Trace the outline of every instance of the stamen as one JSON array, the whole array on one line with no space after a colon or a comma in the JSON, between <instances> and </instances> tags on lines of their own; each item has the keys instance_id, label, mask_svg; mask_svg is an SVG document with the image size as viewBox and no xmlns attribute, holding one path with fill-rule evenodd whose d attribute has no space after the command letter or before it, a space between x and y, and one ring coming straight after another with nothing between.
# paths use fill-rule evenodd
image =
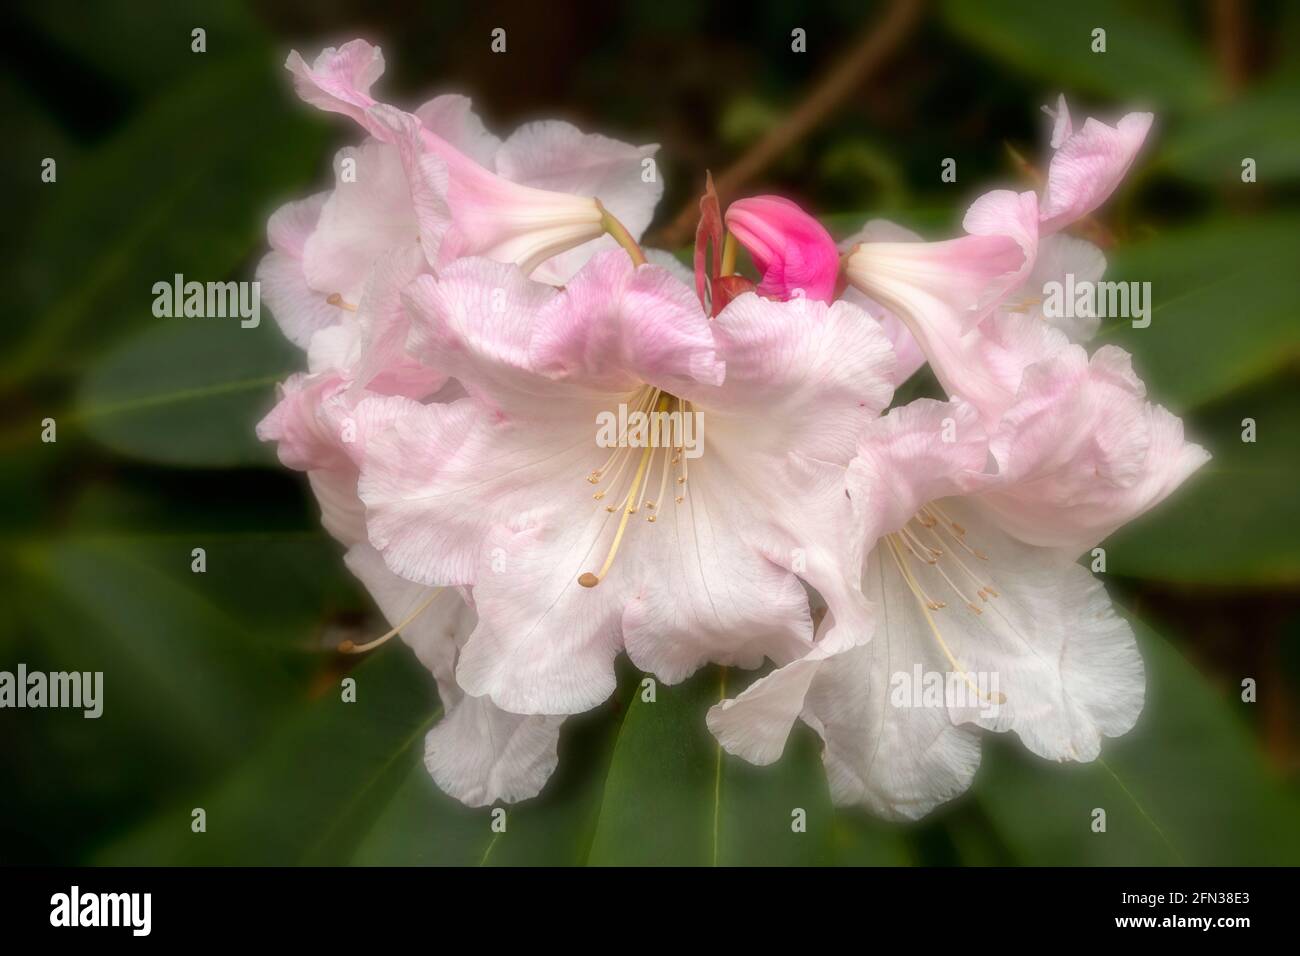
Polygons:
<instances>
[{"instance_id":1,"label":"stamen","mask_svg":"<svg viewBox=\"0 0 1300 956\"><path fill-rule=\"evenodd\" d=\"M936 504L932 502L928 507L940 520L958 536L964 536L966 533L966 529L954 521Z\"/></svg>"},{"instance_id":2,"label":"stamen","mask_svg":"<svg viewBox=\"0 0 1300 956\"><path fill-rule=\"evenodd\" d=\"M965 551L980 560L988 561L988 556L980 550L969 545L961 535L954 535L953 540ZM963 530L961 534L965 535Z\"/></svg>"},{"instance_id":3,"label":"stamen","mask_svg":"<svg viewBox=\"0 0 1300 956\"><path fill-rule=\"evenodd\" d=\"M684 485L688 482L689 466L689 460L685 453L685 439L683 434L682 439L682 444L677 446L678 450L677 459L680 465L681 473L677 478L677 484ZM679 408L684 418L688 411L689 403L679 400ZM680 496L677 500L680 503L682 499Z\"/></svg>"},{"instance_id":4,"label":"stamen","mask_svg":"<svg viewBox=\"0 0 1300 956\"><path fill-rule=\"evenodd\" d=\"M351 654L358 654L367 652L384 644L404 628L409 625L429 607L440 592L442 588L435 588L429 595L427 599L402 621L380 637L359 645L350 640L346 640L340 643L337 649L340 653Z\"/></svg>"},{"instance_id":5,"label":"stamen","mask_svg":"<svg viewBox=\"0 0 1300 956\"><path fill-rule=\"evenodd\" d=\"M917 581L916 588L927 605L932 610L938 610L947 607L946 603L934 600L928 594ZM902 541L905 545L907 543L896 534L885 536L892 548L896 548L900 557L903 551L898 546L898 542Z\"/></svg>"},{"instance_id":6,"label":"stamen","mask_svg":"<svg viewBox=\"0 0 1300 956\"><path fill-rule=\"evenodd\" d=\"M630 449L621 446L618 453L620 461L617 468L610 479L610 485L613 486L621 475L628 461L630 461L632 456ZM593 494L593 499L600 500L606 496L608 489L602 489Z\"/></svg>"},{"instance_id":7,"label":"stamen","mask_svg":"<svg viewBox=\"0 0 1300 956\"><path fill-rule=\"evenodd\" d=\"M657 494L654 500L647 503L648 510L655 510L657 506L657 502L663 502L671 465L671 449L665 449L663 465L661 471L661 478ZM656 521L656 515L652 514L647 516L647 521L652 523Z\"/></svg>"},{"instance_id":8,"label":"stamen","mask_svg":"<svg viewBox=\"0 0 1300 956\"><path fill-rule=\"evenodd\" d=\"M980 598L987 602L989 597L1000 597L999 592L990 584L983 581L971 571L967 565L962 561L958 553L951 551L951 557L961 569L980 589L976 592Z\"/></svg>"},{"instance_id":9,"label":"stamen","mask_svg":"<svg viewBox=\"0 0 1300 956\"><path fill-rule=\"evenodd\" d=\"M956 544L973 556L981 560L988 560L988 556L965 541L966 529L947 516L938 505L932 502L919 512L916 517L928 528L932 528L937 525L940 529L949 533ZM928 514L935 524L926 524L922 518L922 514Z\"/></svg>"},{"instance_id":10,"label":"stamen","mask_svg":"<svg viewBox=\"0 0 1300 956\"><path fill-rule=\"evenodd\" d=\"M633 509L629 506L624 511L609 551L603 564L597 573L585 572L578 577L578 582L582 587L592 588L600 583L612 565L620 545ZM651 458L652 447L647 447L642 454L628 497L630 499L644 478L647 464Z\"/></svg>"},{"instance_id":11,"label":"stamen","mask_svg":"<svg viewBox=\"0 0 1300 956\"><path fill-rule=\"evenodd\" d=\"M358 312L358 306L352 304L345 301L342 297L340 293L335 292L326 297L326 303L341 308L348 311L354 312Z\"/></svg>"},{"instance_id":12,"label":"stamen","mask_svg":"<svg viewBox=\"0 0 1300 956\"><path fill-rule=\"evenodd\" d=\"M977 577L970 570L961 560L957 551L949 551L949 555L952 559L978 587L977 595L984 601L989 600L985 593L987 586ZM941 566L936 569L962 598L966 602L967 606L977 613L981 613L981 609L964 594L946 574ZM935 530L927 529L929 534L942 545L943 540ZM966 549L970 550L961 539L954 539ZM994 591L992 596L998 596Z\"/></svg>"},{"instance_id":13,"label":"stamen","mask_svg":"<svg viewBox=\"0 0 1300 956\"><path fill-rule=\"evenodd\" d=\"M905 524L901 530L905 540L909 540L917 546L931 555L929 558L923 558L930 564L935 564L939 558L943 556L944 552L942 548L937 549L924 544Z\"/></svg>"},{"instance_id":14,"label":"stamen","mask_svg":"<svg viewBox=\"0 0 1300 956\"><path fill-rule=\"evenodd\" d=\"M995 700L983 693L971 679L968 672L955 657L944 640L933 619L926 601L922 599L924 592L908 568L898 545L894 540L897 535L888 535L886 540L890 547L895 562L920 606L927 623L954 672L960 675L969 688L980 698L988 702L1000 705L1006 703L1006 695L999 692Z\"/></svg>"},{"instance_id":15,"label":"stamen","mask_svg":"<svg viewBox=\"0 0 1300 956\"><path fill-rule=\"evenodd\" d=\"M930 564L934 564L937 559L921 555L912 544L907 537L900 537L900 539L912 555L918 560Z\"/></svg>"},{"instance_id":16,"label":"stamen","mask_svg":"<svg viewBox=\"0 0 1300 956\"><path fill-rule=\"evenodd\" d=\"M601 481L605 473L616 459L625 458L630 456L629 448L626 442L627 433L625 428L620 435L614 450L604 464L589 474L587 478L589 483L596 484ZM654 404L662 390L657 388L643 386L636 394L640 397L634 398L635 404L632 408L632 412L645 412ZM594 497L604 498L603 494ZM614 478L618 476L616 471Z\"/></svg>"}]
</instances>

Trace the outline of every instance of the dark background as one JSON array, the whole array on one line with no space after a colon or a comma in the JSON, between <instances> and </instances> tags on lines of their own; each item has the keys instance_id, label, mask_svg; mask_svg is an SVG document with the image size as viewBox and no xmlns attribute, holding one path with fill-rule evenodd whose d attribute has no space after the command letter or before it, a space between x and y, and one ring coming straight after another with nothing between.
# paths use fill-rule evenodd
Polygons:
<instances>
[{"instance_id":1,"label":"dark background","mask_svg":"<svg viewBox=\"0 0 1300 956\"><path fill-rule=\"evenodd\" d=\"M485 862L1300 863L1296 681L1300 678L1300 507L1296 503L1300 181L1300 4L1276 3L686 3L120 3L10 3L3 15L4 322L0 322L0 668L104 670L107 711L97 722L70 711L0 711L0 860L11 862ZM396 642L357 666L358 703L340 704L337 682L351 665L327 648L384 629L321 529L302 477L279 468L251 429L300 358L265 317L256 331L222 319L154 319L151 288L156 280L252 278L271 210L328 183L328 156L357 133L294 99L283 57L360 36L382 44L388 64L380 97L412 108L433 92L464 91L498 135L529 119L558 117L635 142L658 141L666 194L648 242L680 251L690 236L678 218L713 170L726 200L772 190L799 199L844 235L872 216L889 216L939 238L955 230L966 202L992 184L1030 185L1047 151L1043 104L1066 92L1077 118L1152 108L1158 123L1124 187L1098 215L1113 277L1152 282L1156 309L1150 329L1105 325L1099 338L1131 349L1154 399L1175 409L1216 458L1167 504L1105 544L1111 594L1136 620L1149 671L1148 707L1138 728L1086 767L1051 767L993 739L972 793L917 825L893 826L829 809L812 742L804 736L777 768L758 772L718 755L703 733L703 708L718 696L716 671L660 695L654 721L636 701L634 673L609 705L572 724L561 744L561 770L542 798L510 813L507 834L435 793L419 763L421 737L437 711L431 680ZM787 822L793 806L808 810L809 832L792 839ZM190 573L191 548L207 548L207 574ZM957 158L958 183L939 182L942 158ZM1258 161L1258 183L1240 182L1242 157ZM207 809L208 833L191 833L190 810ZM207 53L190 52L190 29L207 29ZM1088 50L1095 26L1108 29L1106 54ZM490 53L492 28L507 29L507 53ZM39 181L44 157L57 159L57 183ZM1109 812L1105 835L1088 827L1095 807ZM57 443L39 441L44 418L57 420ZM807 30L807 53L791 52L793 28ZM1256 419L1258 441L1241 442L1243 418ZM1258 702L1241 702L1243 679L1257 681Z\"/></svg>"}]
</instances>

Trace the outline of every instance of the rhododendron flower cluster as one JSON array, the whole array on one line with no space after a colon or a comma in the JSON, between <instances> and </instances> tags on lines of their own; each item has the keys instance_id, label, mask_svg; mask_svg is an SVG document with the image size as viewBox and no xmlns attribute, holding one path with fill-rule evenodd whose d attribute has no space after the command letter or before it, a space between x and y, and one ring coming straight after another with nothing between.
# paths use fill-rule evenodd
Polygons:
<instances>
[{"instance_id":1,"label":"rhododendron flower cluster","mask_svg":"<svg viewBox=\"0 0 1300 956\"><path fill-rule=\"evenodd\" d=\"M973 202L960 236L935 243L878 220L838 246L818 220L786 198L760 195L721 206L711 187L704 197L693 271L638 243L662 191L652 146L632 146L558 122L529 123L502 141L488 131L462 96L441 96L408 113L371 96L384 64L378 48L359 40L286 63L305 102L355 121L361 140L336 156L334 188L276 212L259 278L284 335L305 349L305 370L289 379L259 429L288 467L306 472L327 529L346 549L345 560L393 627L362 650L400 634L436 679L444 714L426 738L426 766L444 791L473 806L537 795L554 769L563 718L597 707L614 692L617 657L670 684L711 663L770 672L699 718L728 751L759 764L777 760L797 719L820 734L835 800L910 819L965 790L978 767L980 734L1013 730L1033 752L1057 760L1094 760L1104 737L1127 732L1143 706L1144 678L1132 631L1078 557L1172 492L1207 458L1167 410L1150 403L1126 353L1110 345L1087 354L1090 325L1043 314L1041 288L1049 280L1100 277L1103 254L1062 230L1094 211L1121 182L1152 122L1145 113L1074 129L1063 99L1056 110L1044 192L992 191ZM898 676L928 671L955 677L939 706L897 699ZM926 363L947 395L890 407L895 387ZM739 272L742 249L759 278Z\"/></svg>"}]
</instances>

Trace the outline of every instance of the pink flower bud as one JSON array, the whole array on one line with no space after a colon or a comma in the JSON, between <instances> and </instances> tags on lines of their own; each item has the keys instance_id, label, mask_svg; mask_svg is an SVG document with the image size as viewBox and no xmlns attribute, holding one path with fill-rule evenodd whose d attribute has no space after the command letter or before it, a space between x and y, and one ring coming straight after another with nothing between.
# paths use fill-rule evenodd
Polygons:
<instances>
[{"instance_id":1,"label":"pink flower bud","mask_svg":"<svg viewBox=\"0 0 1300 956\"><path fill-rule=\"evenodd\" d=\"M839 266L839 254L833 240L824 227L790 200L775 196L759 196L735 202L728 207L725 218L727 227L750 254L763 276L757 288L759 294L785 300L801 295L808 299L828 303L834 300Z\"/></svg>"}]
</instances>

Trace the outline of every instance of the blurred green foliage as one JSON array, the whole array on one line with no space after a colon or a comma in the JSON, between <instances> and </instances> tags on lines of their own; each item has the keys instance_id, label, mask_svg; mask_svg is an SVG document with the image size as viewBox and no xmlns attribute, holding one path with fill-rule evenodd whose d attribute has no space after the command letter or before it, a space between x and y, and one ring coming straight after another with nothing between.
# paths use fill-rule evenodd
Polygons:
<instances>
[{"instance_id":1,"label":"blurred green foliage","mask_svg":"<svg viewBox=\"0 0 1300 956\"><path fill-rule=\"evenodd\" d=\"M853 99L751 185L800 197L842 234L879 214L942 236L982 185L1018 180L1001 142L1032 158L1043 154L1040 105L1061 91L1106 115L1143 105L1159 112L1159 130L1103 218L1117 237L1109 277L1152 282L1156 307L1151 328L1105 326L1100 337L1132 351L1155 399L1175 409L1216 458L1182 493L1107 543L1110 591L1135 615L1148 673L1148 706L1137 728L1088 766L1048 766L1008 740L989 739L973 792L920 823L902 827L831 809L812 734L801 732L777 766L755 769L721 754L703 728L705 707L752 676L708 670L646 705L630 670L609 703L565 726L558 774L540 798L510 810L506 833L438 793L421 767L422 737L439 713L432 681L397 643L356 664L357 703L338 700L345 663L323 648L333 637L370 634L379 621L319 526L304 482L278 468L252 428L300 357L270 325L243 331L234 320L155 320L150 286L177 273L205 280L251 276L271 209L324 183L329 149L352 135L296 103L280 65L287 48L362 35L385 44L393 74L384 85L411 103L431 87L467 91L500 129L531 115L570 115L586 126L664 143L665 221L698 191L705 168L721 169L796 104L878 13L844 1L792 14L788 3L756 2L742 18L682 0L614 6L407 5L114 3L33 3L9 10L0 97L5 106L7 208L21 225L2 236L12 316L0 329L3 425L0 666L106 671L106 713L95 722L68 711L0 711L0 855L5 861L148 863L1300 863L1300 808L1295 791L1300 562L1296 484L1300 394L1296 391L1300 142L1300 16L1291 4L1244 5L1233 35L1201 3L1045 4L1024 0L943 2ZM506 58L468 40L503 23L511 34ZM959 157L959 185L939 183L939 160ZM808 54L789 53L791 26L808 29ZM43 157L58 158L58 184L39 183ZM208 53L190 53L192 26L208 30ZM1240 702L1242 678L1258 680L1260 703ZM1109 31L1104 57L1087 47L1094 26ZM1259 182L1240 183L1242 157L1258 160ZM190 573L191 548L207 549L207 573ZM208 810L208 833L190 832L194 806ZM1108 833L1088 829L1096 806L1108 808ZM44 417L58 421L58 443L39 442ZM791 834L791 808L807 811L807 833ZM1240 441L1246 417L1257 421L1258 442Z\"/></svg>"}]
</instances>

